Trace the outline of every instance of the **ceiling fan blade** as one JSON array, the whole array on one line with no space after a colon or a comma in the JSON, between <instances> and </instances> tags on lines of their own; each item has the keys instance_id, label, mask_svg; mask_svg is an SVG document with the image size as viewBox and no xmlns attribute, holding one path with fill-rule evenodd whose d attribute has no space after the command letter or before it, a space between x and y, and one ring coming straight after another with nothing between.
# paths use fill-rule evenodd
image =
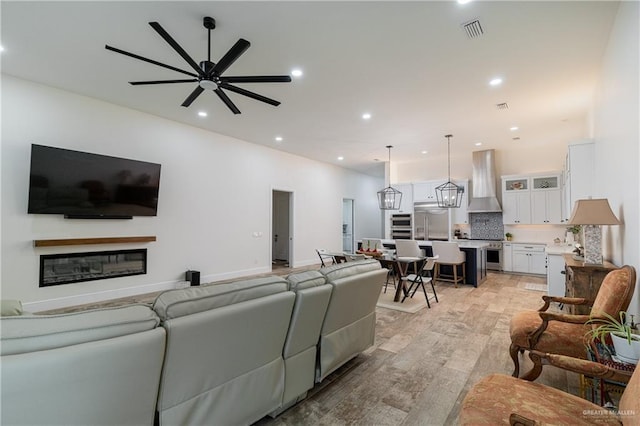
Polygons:
<instances>
[{"instance_id":1,"label":"ceiling fan blade","mask_svg":"<svg viewBox=\"0 0 640 426\"><path fill-rule=\"evenodd\" d=\"M281 75L279 76L238 76L220 77L221 81L229 83L283 83L292 81L291 77L287 75Z\"/></svg>"},{"instance_id":2,"label":"ceiling fan blade","mask_svg":"<svg viewBox=\"0 0 640 426\"><path fill-rule=\"evenodd\" d=\"M271 105L276 106L280 105L280 102L255 93L227 83L220 83L220 87L245 96L267 103Z\"/></svg>"},{"instance_id":3,"label":"ceiling fan blade","mask_svg":"<svg viewBox=\"0 0 640 426\"><path fill-rule=\"evenodd\" d=\"M219 97L227 106L234 114L241 114L241 112L240 111L227 95L219 88L213 91L219 96Z\"/></svg>"},{"instance_id":4,"label":"ceiling fan blade","mask_svg":"<svg viewBox=\"0 0 640 426\"><path fill-rule=\"evenodd\" d=\"M210 71L209 76L216 75L220 75L230 66L249 48L250 44L247 40L241 38L235 43Z\"/></svg>"},{"instance_id":5,"label":"ceiling fan blade","mask_svg":"<svg viewBox=\"0 0 640 426\"><path fill-rule=\"evenodd\" d=\"M157 61L140 56L105 44L106 49L140 60L159 66L179 72L188 75L195 77L199 77L199 74L195 74L172 66L161 63Z\"/></svg>"},{"instance_id":6,"label":"ceiling fan blade","mask_svg":"<svg viewBox=\"0 0 640 426\"><path fill-rule=\"evenodd\" d=\"M197 79L184 79L170 80L148 81L137 81L129 82L129 84L134 85L149 85L162 84L183 83L196 82L200 81L196 78Z\"/></svg>"},{"instance_id":7,"label":"ceiling fan blade","mask_svg":"<svg viewBox=\"0 0 640 426\"><path fill-rule=\"evenodd\" d=\"M168 34L158 22L149 22L149 25L171 46L192 68L197 71L199 76L204 76L204 73L197 63L193 60L179 44Z\"/></svg>"},{"instance_id":8,"label":"ceiling fan blade","mask_svg":"<svg viewBox=\"0 0 640 426\"><path fill-rule=\"evenodd\" d=\"M201 86L197 86L194 90L185 100L181 105L181 106L185 107L189 107L191 104L204 90Z\"/></svg>"}]
</instances>

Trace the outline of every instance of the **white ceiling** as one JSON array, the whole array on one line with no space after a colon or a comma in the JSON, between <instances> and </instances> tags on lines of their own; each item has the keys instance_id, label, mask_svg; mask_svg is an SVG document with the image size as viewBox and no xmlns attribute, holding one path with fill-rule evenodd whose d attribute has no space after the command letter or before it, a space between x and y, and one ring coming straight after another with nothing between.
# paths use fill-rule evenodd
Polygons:
<instances>
[{"instance_id":1,"label":"white ceiling","mask_svg":"<svg viewBox=\"0 0 640 426\"><path fill-rule=\"evenodd\" d=\"M376 175L383 173L382 161L387 159L386 145L393 145L393 163L418 160L426 149L430 155L446 153L445 133L453 133L451 152L506 147L516 137L529 144L561 134L570 123L583 123L591 105L601 60L617 8L618 2L576 1L476 1L462 6L455 1L394 1L174 2L162 1L116 2L11 2L1 1L2 72L288 152ZM132 87L127 81L184 78L187 76L106 50L106 44L190 71L183 59L147 24L156 20L197 62L206 59L207 33L202 24L203 16L215 17L218 26L212 33L212 61L216 62L241 36L251 42L251 46L223 75L287 75L295 66L304 70L304 76L286 84L236 84L282 102L277 108L227 91L243 114L233 115L213 92L205 92L188 108L179 106L197 83ZM469 39L461 24L478 18L485 34ZM490 87L487 82L496 75L505 79L501 87ZM368 122L360 117L365 111L373 115ZM196 116L201 109L208 112L207 119ZM509 103L506 111L495 106L502 102ZM521 128L516 133L509 129L515 124ZM279 144L274 139L278 134L284 138Z\"/></svg>"}]
</instances>

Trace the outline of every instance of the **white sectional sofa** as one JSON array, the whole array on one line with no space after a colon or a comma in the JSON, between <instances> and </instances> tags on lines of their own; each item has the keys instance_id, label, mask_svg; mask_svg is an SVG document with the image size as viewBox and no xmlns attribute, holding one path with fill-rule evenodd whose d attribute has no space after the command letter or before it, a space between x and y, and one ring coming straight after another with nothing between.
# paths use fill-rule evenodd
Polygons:
<instances>
[{"instance_id":1,"label":"white sectional sofa","mask_svg":"<svg viewBox=\"0 0 640 426\"><path fill-rule=\"evenodd\" d=\"M0 423L40 425L59 424L153 424L166 425L216 424L245 426L269 414L274 416L306 397L308 391L329 374L373 344L375 332L375 305L387 273L376 260L363 260L291 275L287 278L269 277L167 291L158 296L152 307L137 305L60 315L29 315L1 317L2 407Z\"/></svg>"}]
</instances>

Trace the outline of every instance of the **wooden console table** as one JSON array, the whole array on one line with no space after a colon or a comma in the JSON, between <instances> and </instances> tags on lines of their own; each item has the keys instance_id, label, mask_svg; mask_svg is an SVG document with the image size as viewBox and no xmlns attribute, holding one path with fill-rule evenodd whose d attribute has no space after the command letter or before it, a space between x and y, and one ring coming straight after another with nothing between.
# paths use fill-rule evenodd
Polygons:
<instances>
[{"instance_id":1,"label":"wooden console table","mask_svg":"<svg viewBox=\"0 0 640 426\"><path fill-rule=\"evenodd\" d=\"M602 265L586 264L580 260L575 260L571 254L564 254L566 281L566 297L573 297L584 298L594 301L599 290L604 277L611 271L619 268L613 264L605 261ZM568 313L588 315L591 308L588 306L567 305Z\"/></svg>"}]
</instances>

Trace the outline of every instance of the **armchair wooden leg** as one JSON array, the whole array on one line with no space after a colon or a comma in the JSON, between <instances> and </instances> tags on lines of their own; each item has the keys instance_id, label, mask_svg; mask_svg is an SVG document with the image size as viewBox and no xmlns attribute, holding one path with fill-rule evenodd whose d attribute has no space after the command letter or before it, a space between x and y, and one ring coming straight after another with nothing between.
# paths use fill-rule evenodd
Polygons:
<instances>
[{"instance_id":1,"label":"armchair wooden leg","mask_svg":"<svg viewBox=\"0 0 640 426\"><path fill-rule=\"evenodd\" d=\"M521 378L528 381L533 381L537 379L540 375L542 371L543 366L540 357L529 351L529 357L533 363L533 368Z\"/></svg>"},{"instance_id":2,"label":"armchair wooden leg","mask_svg":"<svg viewBox=\"0 0 640 426\"><path fill-rule=\"evenodd\" d=\"M519 359L518 354L523 351L517 346L511 343L509 351L511 357L514 364L514 371L512 375L512 376L517 378L519 375Z\"/></svg>"}]
</instances>

